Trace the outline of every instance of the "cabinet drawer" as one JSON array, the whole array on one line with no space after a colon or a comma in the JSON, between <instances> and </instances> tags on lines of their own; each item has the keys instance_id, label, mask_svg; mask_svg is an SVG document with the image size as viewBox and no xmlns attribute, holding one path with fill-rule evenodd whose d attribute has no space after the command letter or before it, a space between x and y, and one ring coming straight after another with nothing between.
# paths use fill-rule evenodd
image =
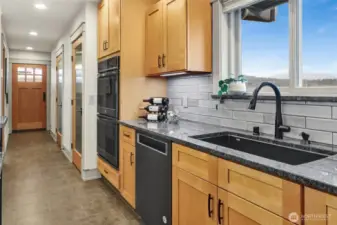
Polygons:
<instances>
[{"instance_id":1,"label":"cabinet drawer","mask_svg":"<svg viewBox=\"0 0 337 225\"><path fill-rule=\"evenodd\" d=\"M101 174L115 187L118 189L120 188L120 177L119 172L114 169L100 158L98 156L98 169Z\"/></svg>"},{"instance_id":2,"label":"cabinet drawer","mask_svg":"<svg viewBox=\"0 0 337 225\"><path fill-rule=\"evenodd\" d=\"M219 159L218 166L219 169L218 174L218 183L220 187L261 207L287 219L290 213L295 212L299 215L302 215L302 204L301 206L303 192L301 185L290 182L277 177L266 174L222 159Z\"/></svg>"},{"instance_id":3,"label":"cabinet drawer","mask_svg":"<svg viewBox=\"0 0 337 225\"><path fill-rule=\"evenodd\" d=\"M218 224L233 225L291 225L294 224L285 219L260 207L233 194L223 190L218 189L218 197L219 211L218 220L222 222Z\"/></svg>"},{"instance_id":4,"label":"cabinet drawer","mask_svg":"<svg viewBox=\"0 0 337 225\"><path fill-rule=\"evenodd\" d=\"M173 157L172 161L173 165L178 167L199 177L216 185L218 181L217 170L217 158L208 154L177 144L173 143L172 147L173 149L172 157Z\"/></svg>"},{"instance_id":5,"label":"cabinet drawer","mask_svg":"<svg viewBox=\"0 0 337 225\"><path fill-rule=\"evenodd\" d=\"M120 126L120 138L122 141L127 143L133 146L135 146L135 131L134 129L123 126Z\"/></svg>"}]
</instances>

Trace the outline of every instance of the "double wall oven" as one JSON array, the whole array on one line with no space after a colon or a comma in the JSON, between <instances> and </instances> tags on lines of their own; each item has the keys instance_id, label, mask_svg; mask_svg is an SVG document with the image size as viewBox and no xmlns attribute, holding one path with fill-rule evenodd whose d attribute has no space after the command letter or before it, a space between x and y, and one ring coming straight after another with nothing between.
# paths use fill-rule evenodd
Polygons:
<instances>
[{"instance_id":1,"label":"double wall oven","mask_svg":"<svg viewBox=\"0 0 337 225\"><path fill-rule=\"evenodd\" d=\"M97 106L98 104L97 113L97 150L100 157L104 159L112 166L118 170L119 164L119 148L118 125L119 113L118 109L119 103L119 87L120 61L120 57L116 56L100 62L98 64L98 87Z\"/></svg>"}]
</instances>

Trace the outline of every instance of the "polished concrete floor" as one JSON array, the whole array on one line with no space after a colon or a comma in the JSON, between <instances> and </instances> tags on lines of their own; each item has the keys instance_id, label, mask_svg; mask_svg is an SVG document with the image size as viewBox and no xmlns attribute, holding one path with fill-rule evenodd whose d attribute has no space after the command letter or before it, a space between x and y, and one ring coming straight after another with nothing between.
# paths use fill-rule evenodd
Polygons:
<instances>
[{"instance_id":1,"label":"polished concrete floor","mask_svg":"<svg viewBox=\"0 0 337 225\"><path fill-rule=\"evenodd\" d=\"M97 180L85 182L81 180L79 171L68 161L47 132L40 131L38 132L32 132L12 134L10 137L3 173L3 225L138 225L139 222L133 212L126 203L101 180Z\"/></svg>"}]
</instances>

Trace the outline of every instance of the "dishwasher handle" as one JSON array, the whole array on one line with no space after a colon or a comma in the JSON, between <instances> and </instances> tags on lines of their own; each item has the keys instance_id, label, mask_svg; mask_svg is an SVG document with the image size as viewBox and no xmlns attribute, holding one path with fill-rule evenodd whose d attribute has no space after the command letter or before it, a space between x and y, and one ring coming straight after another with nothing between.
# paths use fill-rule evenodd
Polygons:
<instances>
[{"instance_id":1,"label":"dishwasher handle","mask_svg":"<svg viewBox=\"0 0 337 225\"><path fill-rule=\"evenodd\" d=\"M137 143L151 150L155 151L164 155L167 155L168 151L168 144L169 143L158 140L153 137L149 137L149 136L143 134L137 133Z\"/></svg>"}]
</instances>

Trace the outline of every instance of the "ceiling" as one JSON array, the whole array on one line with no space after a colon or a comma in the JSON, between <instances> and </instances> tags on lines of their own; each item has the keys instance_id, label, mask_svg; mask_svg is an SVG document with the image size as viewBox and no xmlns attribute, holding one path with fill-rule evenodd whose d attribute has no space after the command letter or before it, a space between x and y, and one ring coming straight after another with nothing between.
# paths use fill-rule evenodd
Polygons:
<instances>
[{"instance_id":1,"label":"ceiling","mask_svg":"<svg viewBox=\"0 0 337 225\"><path fill-rule=\"evenodd\" d=\"M70 26L71 22L83 7L85 3L92 0L0 0L3 14L3 24L7 39L8 44L10 49L25 50L27 46L33 47L34 51L51 52L55 46L58 40ZM48 8L44 10L38 10L33 5L37 3L44 3ZM29 31L36 31L39 36L29 36Z\"/></svg>"}]
</instances>

